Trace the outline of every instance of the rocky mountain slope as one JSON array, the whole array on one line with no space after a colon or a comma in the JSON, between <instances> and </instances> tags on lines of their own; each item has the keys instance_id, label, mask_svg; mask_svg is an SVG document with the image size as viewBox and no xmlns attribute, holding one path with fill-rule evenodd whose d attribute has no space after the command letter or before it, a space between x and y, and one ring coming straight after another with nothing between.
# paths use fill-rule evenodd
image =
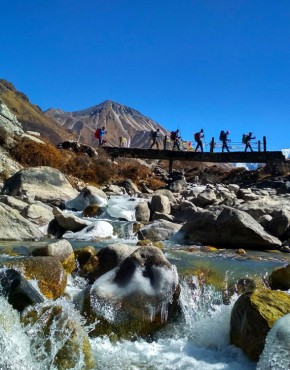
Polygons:
<instances>
[{"instance_id":1,"label":"rocky mountain slope","mask_svg":"<svg viewBox=\"0 0 290 370\"><path fill-rule=\"evenodd\" d=\"M39 107L31 103L28 98L24 93L17 91L13 84L3 79L0 79L0 99L6 104L10 111L16 116L18 121L22 124L24 131L30 130L39 132L41 136L47 139L54 144L57 144L62 141L75 138L75 134L71 132L64 127L60 126L53 118L46 115L44 113Z\"/></svg>"},{"instance_id":2,"label":"rocky mountain slope","mask_svg":"<svg viewBox=\"0 0 290 370\"><path fill-rule=\"evenodd\" d=\"M50 109L45 112L46 115L56 120L60 125L76 132L80 135L80 141L90 145L94 145L94 133L97 128L105 126L107 132L106 139L108 145L115 146L119 146L119 136L127 137L128 146L135 147L144 148L148 147L151 139L150 134L151 130L155 130L159 128L162 135L169 134L166 130L156 122L137 111L124 105L108 100L102 103L80 111L72 112L67 112L57 109Z\"/></svg>"}]
</instances>

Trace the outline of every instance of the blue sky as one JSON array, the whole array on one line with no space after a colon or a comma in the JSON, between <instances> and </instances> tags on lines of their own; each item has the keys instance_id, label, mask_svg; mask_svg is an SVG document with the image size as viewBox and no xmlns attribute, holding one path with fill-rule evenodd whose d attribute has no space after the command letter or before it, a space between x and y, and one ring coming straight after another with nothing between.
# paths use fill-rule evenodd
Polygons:
<instances>
[{"instance_id":1,"label":"blue sky","mask_svg":"<svg viewBox=\"0 0 290 370\"><path fill-rule=\"evenodd\" d=\"M194 131L204 128L207 141L213 136L217 138L221 129L231 129L231 141L241 141L242 132L253 131L255 136L260 139L266 135L269 150L290 148L290 0L49 0L15 0L1 4L0 21L0 77L12 82L17 89L27 94L31 102L38 105L44 110L51 107L74 111L90 107L108 99L124 104L137 110L156 121L169 130L180 128L183 139L192 140Z\"/></svg>"}]
</instances>

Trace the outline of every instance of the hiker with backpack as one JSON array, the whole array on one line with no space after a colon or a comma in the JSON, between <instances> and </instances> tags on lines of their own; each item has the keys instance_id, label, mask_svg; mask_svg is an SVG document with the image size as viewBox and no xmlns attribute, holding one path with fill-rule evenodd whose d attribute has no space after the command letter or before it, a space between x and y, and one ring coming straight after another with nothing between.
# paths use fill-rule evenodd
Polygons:
<instances>
[{"instance_id":1,"label":"hiker with backpack","mask_svg":"<svg viewBox=\"0 0 290 370\"><path fill-rule=\"evenodd\" d=\"M204 130L202 129L201 128L200 132L196 132L194 135L194 138L197 143L197 145L195 149L196 152L200 147L200 151L203 152L203 144L202 140L204 137Z\"/></svg>"},{"instance_id":2,"label":"hiker with backpack","mask_svg":"<svg viewBox=\"0 0 290 370\"><path fill-rule=\"evenodd\" d=\"M172 131L170 135L170 138L173 143L172 151L175 147L179 150L180 150L180 146L179 142L180 138L179 133L179 129L175 130L177 131Z\"/></svg>"},{"instance_id":3,"label":"hiker with backpack","mask_svg":"<svg viewBox=\"0 0 290 370\"><path fill-rule=\"evenodd\" d=\"M105 142L104 137L107 132L106 130L105 132L105 127L101 127L103 128L98 128L95 133L95 138L98 139L99 143L99 147L101 147Z\"/></svg>"},{"instance_id":4,"label":"hiker with backpack","mask_svg":"<svg viewBox=\"0 0 290 370\"><path fill-rule=\"evenodd\" d=\"M159 127L156 131L152 131L151 133L152 143L149 149L152 149L155 144L158 151L159 149L159 141L160 135L160 131Z\"/></svg>"},{"instance_id":5,"label":"hiker with backpack","mask_svg":"<svg viewBox=\"0 0 290 370\"><path fill-rule=\"evenodd\" d=\"M255 139L255 137L253 137L253 133L251 132L249 132L248 136L247 134L243 134L242 141L245 145L245 149L244 151L246 152L248 148L249 148L252 153L253 151L253 150L250 143L250 140Z\"/></svg>"},{"instance_id":6,"label":"hiker with backpack","mask_svg":"<svg viewBox=\"0 0 290 370\"><path fill-rule=\"evenodd\" d=\"M230 151L228 147L228 142L231 140L229 139L228 138L229 133L230 135L230 131L229 130L225 131L223 129L220 133L220 137L219 138L222 142L222 152L224 152L224 150L227 150L227 152L231 152Z\"/></svg>"}]
</instances>

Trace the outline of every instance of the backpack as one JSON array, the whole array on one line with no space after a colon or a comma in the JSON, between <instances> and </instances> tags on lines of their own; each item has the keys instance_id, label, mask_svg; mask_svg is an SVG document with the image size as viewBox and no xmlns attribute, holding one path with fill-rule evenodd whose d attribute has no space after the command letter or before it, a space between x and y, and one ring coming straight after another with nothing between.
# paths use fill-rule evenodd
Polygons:
<instances>
[{"instance_id":1,"label":"backpack","mask_svg":"<svg viewBox=\"0 0 290 370\"><path fill-rule=\"evenodd\" d=\"M171 140L175 140L176 138L176 132L175 131L171 131L170 138Z\"/></svg>"},{"instance_id":2,"label":"backpack","mask_svg":"<svg viewBox=\"0 0 290 370\"><path fill-rule=\"evenodd\" d=\"M223 141L226 137L226 134L224 130L223 129L220 133L219 140Z\"/></svg>"},{"instance_id":3,"label":"backpack","mask_svg":"<svg viewBox=\"0 0 290 370\"><path fill-rule=\"evenodd\" d=\"M156 139L157 137L157 131L151 131L151 135L152 139Z\"/></svg>"},{"instance_id":4,"label":"backpack","mask_svg":"<svg viewBox=\"0 0 290 370\"><path fill-rule=\"evenodd\" d=\"M100 139L100 134L101 130L99 127L95 132L95 137L96 139Z\"/></svg>"},{"instance_id":5,"label":"backpack","mask_svg":"<svg viewBox=\"0 0 290 370\"><path fill-rule=\"evenodd\" d=\"M194 138L197 143L200 139L200 133L198 132L194 134Z\"/></svg>"},{"instance_id":6,"label":"backpack","mask_svg":"<svg viewBox=\"0 0 290 370\"><path fill-rule=\"evenodd\" d=\"M246 134L243 134L242 137L242 143L245 144L247 143L247 140L248 138Z\"/></svg>"}]
</instances>

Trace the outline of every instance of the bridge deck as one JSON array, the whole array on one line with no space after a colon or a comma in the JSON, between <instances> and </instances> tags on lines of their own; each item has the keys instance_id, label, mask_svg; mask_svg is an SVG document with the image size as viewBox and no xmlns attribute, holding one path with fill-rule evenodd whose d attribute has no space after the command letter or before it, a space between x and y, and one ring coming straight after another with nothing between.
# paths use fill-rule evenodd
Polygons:
<instances>
[{"instance_id":1,"label":"bridge deck","mask_svg":"<svg viewBox=\"0 0 290 370\"><path fill-rule=\"evenodd\" d=\"M148 159L167 160L171 163L176 160L183 161L211 162L220 163L257 163L280 162L285 162L285 157L281 151L253 152L229 152L220 153L185 151L147 149L133 148L105 147L102 148L107 152L107 154L114 158L121 157L133 158Z\"/></svg>"}]
</instances>

